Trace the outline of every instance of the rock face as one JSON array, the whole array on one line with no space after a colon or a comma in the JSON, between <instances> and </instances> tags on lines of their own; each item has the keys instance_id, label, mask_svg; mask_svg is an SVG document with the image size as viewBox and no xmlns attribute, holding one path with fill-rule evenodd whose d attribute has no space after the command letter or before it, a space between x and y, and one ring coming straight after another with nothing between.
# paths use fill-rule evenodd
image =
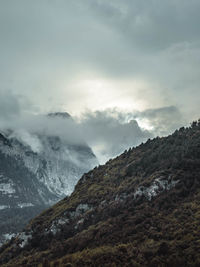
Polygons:
<instances>
[{"instance_id":1,"label":"rock face","mask_svg":"<svg viewBox=\"0 0 200 267\"><path fill-rule=\"evenodd\" d=\"M57 136L37 135L37 139L42 147L39 152L33 151L33 149L11 133L9 132L0 135L0 243L22 229L29 219L33 217L41 211L71 193L82 174L86 172L98 164L97 160L91 149L85 144L69 144ZM62 116L56 113L49 116Z\"/></svg>"},{"instance_id":2,"label":"rock face","mask_svg":"<svg viewBox=\"0 0 200 267\"><path fill-rule=\"evenodd\" d=\"M199 254L200 248L200 226L199 222L200 216L200 121L187 128L183 128L168 137L149 140L144 144L124 152L123 154L101 166L95 168L82 176L71 195L65 198L33 220L26 226L22 232L1 248L0 253L0 262L2 266L145 266L200 266Z\"/></svg>"}]
</instances>

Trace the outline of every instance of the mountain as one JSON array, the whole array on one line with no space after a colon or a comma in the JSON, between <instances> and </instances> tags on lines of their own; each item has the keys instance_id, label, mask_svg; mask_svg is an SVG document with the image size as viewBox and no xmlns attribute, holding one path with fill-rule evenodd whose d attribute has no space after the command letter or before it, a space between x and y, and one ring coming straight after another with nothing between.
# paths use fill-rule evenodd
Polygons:
<instances>
[{"instance_id":1,"label":"mountain","mask_svg":"<svg viewBox=\"0 0 200 267\"><path fill-rule=\"evenodd\" d=\"M21 132L17 135L10 131L7 131L0 134L0 243L13 236L25 226L29 220L54 203L68 195L73 191L74 187L81 175L89 170L98 164L97 160L91 149L84 143L71 144L57 136L50 135L32 134L25 132ZM49 115L56 118L61 116L63 119L69 118L69 114L58 113ZM35 147L39 144L40 148L37 150L30 146L34 141Z\"/></svg>"},{"instance_id":2,"label":"mountain","mask_svg":"<svg viewBox=\"0 0 200 267\"><path fill-rule=\"evenodd\" d=\"M1 248L0 253L0 260L1 266L110 266L200 266L200 226L199 222L200 218L200 122L195 122L189 127L178 130L168 137L156 138L129 150L102 166L97 167L82 176L75 188L73 193L42 213L30 222L19 235Z\"/></svg>"}]
</instances>

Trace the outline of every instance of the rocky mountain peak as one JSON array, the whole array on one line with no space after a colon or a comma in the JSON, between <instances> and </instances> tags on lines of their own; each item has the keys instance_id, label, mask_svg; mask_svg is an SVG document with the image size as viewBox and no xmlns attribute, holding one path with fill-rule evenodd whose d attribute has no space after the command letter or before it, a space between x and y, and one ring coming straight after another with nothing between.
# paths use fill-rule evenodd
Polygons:
<instances>
[{"instance_id":1,"label":"rocky mountain peak","mask_svg":"<svg viewBox=\"0 0 200 267\"><path fill-rule=\"evenodd\" d=\"M64 197L71 194L77 182L83 174L98 164L97 159L91 149L86 143L82 145L65 141L58 136L24 132L19 132L17 135L13 132L0 133L0 221L0 245L7 237L11 237L23 228L28 221L30 219L44 209L55 203ZM55 117L60 116L68 118L68 114L56 113ZM15 220L15 216L18 216L18 221Z\"/></svg>"}]
</instances>

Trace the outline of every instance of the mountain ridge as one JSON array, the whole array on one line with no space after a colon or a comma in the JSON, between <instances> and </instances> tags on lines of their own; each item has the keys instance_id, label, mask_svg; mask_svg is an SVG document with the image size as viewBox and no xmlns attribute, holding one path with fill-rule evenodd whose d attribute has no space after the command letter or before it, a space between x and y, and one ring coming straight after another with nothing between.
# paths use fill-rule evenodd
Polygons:
<instances>
[{"instance_id":1,"label":"mountain ridge","mask_svg":"<svg viewBox=\"0 0 200 267\"><path fill-rule=\"evenodd\" d=\"M74 187L81 175L93 167L98 163L95 155L87 144L71 144L57 136L53 135L32 134L20 131L17 135L10 130L0 133L0 223L0 244L4 242L9 237L15 234L23 228L28 221L30 219L38 214L43 210L72 192ZM35 151L29 143L33 142L41 148ZM59 116L63 116L63 112L61 115L56 113L54 120ZM63 119L66 120L66 114Z\"/></svg>"},{"instance_id":2,"label":"mountain ridge","mask_svg":"<svg viewBox=\"0 0 200 267\"><path fill-rule=\"evenodd\" d=\"M105 164L95 168L82 176L71 195L62 200L39 216L32 220L20 235L2 248L0 252L0 260L3 266L55 266L96 266L135 266L199 266L200 260L198 252L200 248L199 224L200 210L200 121L194 123L188 128L181 128L168 137L156 138L127 151L114 159L110 160Z\"/></svg>"}]
</instances>

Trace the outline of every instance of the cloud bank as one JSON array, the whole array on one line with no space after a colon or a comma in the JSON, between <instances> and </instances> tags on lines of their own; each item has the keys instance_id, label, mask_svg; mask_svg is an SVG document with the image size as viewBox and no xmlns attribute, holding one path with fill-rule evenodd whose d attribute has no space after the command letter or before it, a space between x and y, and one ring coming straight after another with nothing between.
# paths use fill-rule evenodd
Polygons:
<instances>
[{"instance_id":1,"label":"cloud bank","mask_svg":"<svg viewBox=\"0 0 200 267\"><path fill-rule=\"evenodd\" d=\"M3 96L0 100L1 111L0 122L0 131L7 132L9 131L10 137L14 137L31 147L33 151L37 153L42 151L43 147L38 136L59 136L62 140L68 144L72 144L81 145L87 143L92 149L96 155L100 163L105 163L108 159L116 156L129 148L140 144L150 138L157 136L162 136L170 133L178 127L183 125L183 117L177 108L171 106L157 109L146 110L142 112L137 111L129 112L124 112L117 109L107 109L103 111L87 111L78 117L56 116L49 116L46 114L35 114L25 111L17 96L13 95L10 90L8 93L4 92ZM3 109L5 102L7 106ZM149 124L152 127L148 128Z\"/></svg>"},{"instance_id":2,"label":"cloud bank","mask_svg":"<svg viewBox=\"0 0 200 267\"><path fill-rule=\"evenodd\" d=\"M8 0L0 2L0 33L1 37L0 48L0 90L13 89L17 95L24 96L32 102L31 109L42 113L64 109L74 115L80 114L87 108L94 111L117 107L131 110L135 109L140 111L168 106L174 106L182 112L188 122L199 117L200 79L200 27L198 27L200 20L199 12L200 4L199 0L170 0L166 1L150 0L109 0L80 0L32 1L22 0L16 1Z\"/></svg>"},{"instance_id":3,"label":"cloud bank","mask_svg":"<svg viewBox=\"0 0 200 267\"><path fill-rule=\"evenodd\" d=\"M36 132L43 134L56 134L66 139L70 142L88 142L101 159L113 156L130 146L136 145L147 138L157 135L166 135L181 125L185 125L199 117L200 81L200 18L199 14L200 6L199 0L170 0L166 1L152 0L84 0L57 0L53 1L45 0L17 0L0 1L0 118L1 128L11 128L27 142L32 142L36 151L41 148L35 137L31 138L26 132L32 135ZM62 119L56 121L47 117L46 113L67 110L75 120L63 123Z\"/></svg>"}]
</instances>

